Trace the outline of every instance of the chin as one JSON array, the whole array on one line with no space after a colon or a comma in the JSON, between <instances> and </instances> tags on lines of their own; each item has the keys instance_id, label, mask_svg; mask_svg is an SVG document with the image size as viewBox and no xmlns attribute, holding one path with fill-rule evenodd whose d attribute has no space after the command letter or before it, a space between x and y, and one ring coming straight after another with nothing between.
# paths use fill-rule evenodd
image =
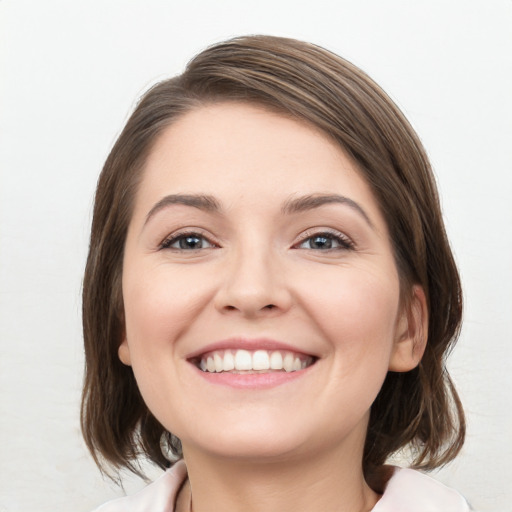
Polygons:
<instances>
[{"instance_id":1,"label":"chin","mask_svg":"<svg viewBox=\"0 0 512 512\"><path fill-rule=\"evenodd\" d=\"M185 454L188 446L192 446L195 452L200 451L212 457L256 461L273 461L293 457L293 454L302 454L309 443L310 438L305 431L292 430L289 424L284 426L275 422L264 425L261 421L247 423L239 421L222 430L201 428L195 436L182 439Z\"/></svg>"},{"instance_id":2,"label":"chin","mask_svg":"<svg viewBox=\"0 0 512 512\"><path fill-rule=\"evenodd\" d=\"M266 438L260 438L258 439L248 439L240 440L231 438L226 440L226 442L219 442L214 446L202 446L201 449L209 453L210 456L221 459L237 460L241 462L261 463L282 461L292 459L301 455L303 450L303 443L294 443L294 440L288 438L282 442L275 440L270 441Z\"/></svg>"}]
</instances>

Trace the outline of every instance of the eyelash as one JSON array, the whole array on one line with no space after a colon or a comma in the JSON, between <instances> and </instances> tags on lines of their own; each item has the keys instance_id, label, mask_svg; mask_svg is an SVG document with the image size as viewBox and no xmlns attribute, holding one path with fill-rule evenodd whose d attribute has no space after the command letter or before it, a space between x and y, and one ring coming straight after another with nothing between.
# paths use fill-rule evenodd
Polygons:
<instances>
[{"instance_id":1,"label":"eyelash","mask_svg":"<svg viewBox=\"0 0 512 512\"><path fill-rule=\"evenodd\" d=\"M179 251L195 251L217 247L219 246L213 242L201 233L196 231L187 231L173 234L168 237L159 245L159 249L165 249ZM338 232L323 231L314 233L306 232L299 242L292 247L294 249L305 249L300 246L309 240L316 238L338 243L338 247L318 248L316 249L310 248L306 250L317 250L323 252L345 250L351 250L355 249L355 245L352 240L342 233ZM190 248L176 247L171 246L189 238L194 238L208 243L209 247Z\"/></svg>"},{"instance_id":2,"label":"eyelash","mask_svg":"<svg viewBox=\"0 0 512 512\"><path fill-rule=\"evenodd\" d=\"M354 242L347 236L340 232L322 231L324 232L306 232L299 242L293 247L301 250L300 246L309 240L316 238L321 238L327 240L334 241L340 245L337 247L331 247L324 249L315 249L323 252L333 251L348 250L354 250L355 246ZM311 248L308 250L316 250Z\"/></svg>"},{"instance_id":3,"label":"eyelash","mask_svg":"<svg viewBox=\"0 0 512 512\"><path fill-rule=\"evenodd\" d=\"M181 248L176 248L171 247L172 245L188 238L196 238L206 242L212 247L205 247L207 248L218 247L218 245L211 241L205 236L201 233L196 231L189 231L185 232L174 233L162 241L163 242L159 245L159 249L165 249L179 251L195 251L205 249L204 247L187 249Z\"/></svg>"}]
</instances>

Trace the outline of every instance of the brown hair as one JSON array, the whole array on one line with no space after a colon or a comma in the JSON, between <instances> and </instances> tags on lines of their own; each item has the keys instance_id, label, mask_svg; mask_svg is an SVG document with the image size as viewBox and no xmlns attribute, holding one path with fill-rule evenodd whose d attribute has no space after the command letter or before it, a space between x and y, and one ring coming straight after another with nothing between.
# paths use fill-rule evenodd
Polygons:
<instances>
[{"instance_id":1,"label":"brown hair","mask_svg":"<svg viewBox=\"0 0 512 512\"><path fill-rule=\"evenodd\" d=\"M332 137L352 158L371 187L388 226L401 281L402 299L407 302L413 284L420 284L426 293L429 313L428 341L423 359L416 369L405 373L388 373L380 393L372 405L363 461L366 477L382 466L391 454L406 446L413 447L414 466L429 469L440 466L454 458L464 442L465 426L462 406L445 367L446 357L455 343L460 328L462 305L460 281L444 228L435 181L425 151L411 126L393 102L370 78L354 65L318 46L294 40L267 36L249 36L234 39L207 48L190 62L183 74L157 84L143 96L111 151L99 179L96 195L89 252L83 286L83 322L86 362L81 418L84 438L99 466L106 462L117 468L126 467L138 473L137 458L142 454L161 467L170 466L169 455L181 456L180 442L155 419L142 400L131 369L120 362L118 352L124 329L121 277L124 246L134 198L147 156L162 130L187 112L207 103L232 100L252 102L308 122Z\"/></svg>"}]
</instances>

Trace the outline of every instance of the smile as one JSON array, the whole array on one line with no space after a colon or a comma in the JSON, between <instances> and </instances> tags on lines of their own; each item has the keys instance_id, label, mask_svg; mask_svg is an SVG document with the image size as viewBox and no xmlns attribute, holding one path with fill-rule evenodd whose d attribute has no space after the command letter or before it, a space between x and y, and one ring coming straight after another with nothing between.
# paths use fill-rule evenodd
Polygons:
<instances>
[{"instance_id":1,"label":"smile","mask_svg":"<svg viewBox=\"0 0 512 512\"><path fill-rule=\"evenodd\" d=\"M282 372L290 373L305 369L313 364L315 360L312 356L308 356L290 351L280 350L267 350L226 349L222 350L217 350L206 353L196 359L195 364L201 371L209 373L223 373L244 374L259 373Z\"/></svg>"}]
</instances>

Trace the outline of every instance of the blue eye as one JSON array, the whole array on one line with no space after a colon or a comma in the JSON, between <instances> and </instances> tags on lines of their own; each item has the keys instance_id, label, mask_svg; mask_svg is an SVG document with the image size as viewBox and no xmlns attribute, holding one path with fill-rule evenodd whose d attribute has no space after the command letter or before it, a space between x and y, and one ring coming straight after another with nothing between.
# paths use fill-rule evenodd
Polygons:
<instances>
[{"instance_id":1,"label":"blue eye","mask_svg":"<svg viewBox=\"0 0 512 512\"><path fill-rule=\"evenodd\" d=\"M298 246L298 248L324 251L340 249L353 249L353 243L348 238L330 233L319 233L302 240Z\"/></svg>"},{"instance_id":2,"label":"blue eye","mask_svg":"<svg viewBox=\"0 0 512 512\"><path fill-rule=\"evenodd\" d=\"M161 249L168 249L190 251L211 248L215 246L203 236L196 233L186 233L184 234L180 234L167 239L161 244Z\"/></svg>"}]
</instances>

